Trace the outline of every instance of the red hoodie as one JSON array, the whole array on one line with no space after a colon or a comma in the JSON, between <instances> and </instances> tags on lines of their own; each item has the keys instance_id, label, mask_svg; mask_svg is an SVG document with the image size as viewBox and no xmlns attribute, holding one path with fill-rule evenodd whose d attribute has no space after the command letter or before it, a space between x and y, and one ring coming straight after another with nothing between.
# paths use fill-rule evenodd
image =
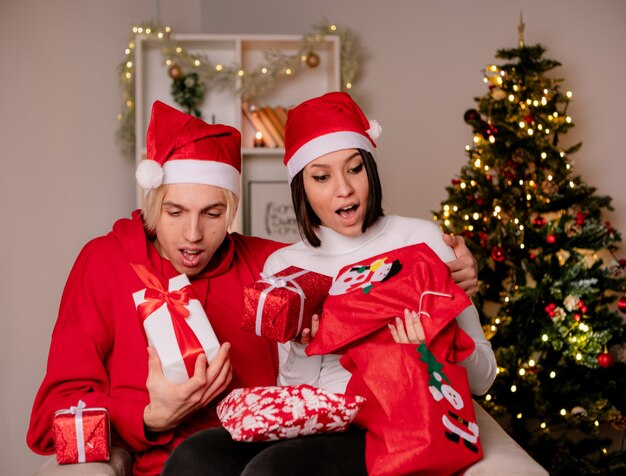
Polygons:
<instances>
[{"instance_id":1,"label":"red hoodie","mask_svg":"<svg viewBox=\"0 0 626 476\"><path fill-rule=\"evenodd\" d=\"M128 263L145 264L166 280L179 274L168 260L161 258L152 244L147 240L139 213L135 211L131 219L118 220L109 234L90 241L81 251L68 278L61 301L58 319L53 331L46 373L34 403L26 442L32 450L41 454L53 454L52 421L55 410L69 407L82 400L90 407L105 407L109 410L114 444L127 448L135 455L133 475L158 475L171 450L188 436L202 429L221 425L215 414L216 401L186 418L176 429L160 433L153 441L146 439L143 426L143 412L150 399L145 385L148 373L147 344L131 294L146 287ZM190 279L195 295L201 301L219 342L231 342L230 359L233 370L233 378L228 390L239 387L276 384L277 357L276 344L240 330L244 287L257 280L267 257L283 245L272 241L229 233L203 273Z\"/></svg>"}]
</instances>

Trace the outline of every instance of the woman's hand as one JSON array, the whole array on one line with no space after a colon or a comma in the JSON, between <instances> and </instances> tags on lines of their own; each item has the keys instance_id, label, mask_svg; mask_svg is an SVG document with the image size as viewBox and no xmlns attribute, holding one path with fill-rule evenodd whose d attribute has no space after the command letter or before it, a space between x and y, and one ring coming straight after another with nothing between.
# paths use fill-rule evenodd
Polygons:
<instances>
[{"instance_id":1,"label":"woman's hand","mask_svg":"<svg viewBox=\"0 0 626 476\"><path fill-rule=\"evenodd\" d=\"M399 317L395 317L395 324L388 324L392 337L396 343L407 344L419 344L425 341L425 335L420 318L416 312L405 309L404 312L404 321Z\"/></svg>"},{"instance_id":2,"label":"woman's hand","mask_svg":"<svg viewBox=\"0 0 626 476\"><path fill-rule=\"evenodd\" d=\"M145 407L143 417L146 430L155 432L164 431L174 428L189 414L206 405L226 388L232 378L232 371L229 358L230 343L223 343L214 360L208 365L205 353L199 355L195 364L194 374L187 382L180 384L175 384L171 382L164 376L160 360L154 347L148 347L149 358L148 363L148 376L146 384L150 398L150 403Z\"/></svg>"},{"instance_id":3,"label":"woman's hand","mask_svg":"<svg viewBox=\"0 0 626 476\"><path fill-rule=\"evenodd\" d=\"M468 296L474 295L478 290L478 284L477 263L464 241L463 237L457 235L453 236L444 233L443 239L446 244L452 248L456 256L455 260L446 263L450 269L452 278L457 285L463 289Z\"/></svg>"},{"instance_id":4,"label":"woman's hand","mask_svg":"<svg viewBox=\"0 0 626 476\"><path fill-rule=\"evenodd\" d=\"M311 328L305 328L302 332L299 341L300 343L305 345L309 344L316 334L319 327L319 317L316 313L312 317L312 323Z\"/></svg>"}]
</instances>

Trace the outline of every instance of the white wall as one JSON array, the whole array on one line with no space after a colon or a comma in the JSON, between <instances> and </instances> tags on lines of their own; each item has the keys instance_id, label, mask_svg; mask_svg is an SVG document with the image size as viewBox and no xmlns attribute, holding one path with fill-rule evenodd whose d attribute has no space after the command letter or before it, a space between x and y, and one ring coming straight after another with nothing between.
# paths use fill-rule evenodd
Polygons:
<instances>
[{"instance_id":1,"label":"white wall","mask_svg":"<svg viewBox=\"0 0 626 476\"><path fill-rule=\"evenodd\" d=\"M3 0L0 4L0 152L0 382L0 474L29 475L42 461L25 447L25 434L32 401L44 372L49 340L65 279L79 249L88 239L108 231L115 218L127 215L134 205L133 164L121 155L113 139L121 102L116 69L123 56L131 24L158 18L181 33L305 33L322 18L354 29L367 54L357 92L365 111L384 125L378 154L388 212L425 217L446 197L444 188L466 160L463 149L471 134L461 118L465 110L474 106L473 97L484 92L480 68L493 61L495 49L516 46L519 11L524 10L527 44L541 42L549 48L548 56L564 63L557 72L576 96L570 110L576 126L566 140L585 142L576 159L575 169L586 182L613 197L616 210L609 219L626 234L626 170L622 136L626 131L626 94L623 86L626 75L626 3L621 0L569 0L504 2L492 0L397 0L376 2L369 0L264 1L148 0Z\"/></svg>"},{"instance_id":2,"label":"white wall","mask_svg":"<svg viewBox=\"0 0 626 476\"><path fill-rule=\"evenodd\" d=\"M159 18L155 0L56 0L1 0L0 5L0 179L0 426L0 475L30 475L43 459L31 453L24 441L34 395L44 374L49 341L65 279L79 250L87 240L108 231L115 218L128 215L134 204L133 162L121 156L113 138L121 105L121 91L118 84L117 65L123 60L131 25ZM180 31L201 32L201 6L198 0L163 0L160 7L161 19Z\"/></svg>"},{"instance_id":3,"label":"white wall","mask_svg":"<svg viewBox=\"0 0 626 476\"><path fill-rule=\"evenodd\" d=\"M514 2L497 0L377 0L319 0L304 2L279 0L219 2L204 0L204 30L219 33L249 32L302 34L324 17L338 25L351 27L360 38L367 55L358 89L359 101L369 117L378 119L383 128L377 156L382 175L386 212L430 218L431 214L447 196L444 188L466 162L464 147L471 139L471 130L463 121L463 113L475 105L473 98L486 92L481 73L482 67L495 61L496 49L517 47L519 15L523 9L526 44L541 43L549 49L546 56L563 63L553 74L565 78L564 88L574 91L574 100L569 109L576 126L563 140L568 144L583 141L583 148L574 156L575 170L589 184L598 187L600 193L612 196L616 210L608 218L626 235L626 155L620 139L626 131L626 95L623 76L626 71L626 2L619 0L588 1L584 0L519 0Z\"/></svg>"}]
</instances>

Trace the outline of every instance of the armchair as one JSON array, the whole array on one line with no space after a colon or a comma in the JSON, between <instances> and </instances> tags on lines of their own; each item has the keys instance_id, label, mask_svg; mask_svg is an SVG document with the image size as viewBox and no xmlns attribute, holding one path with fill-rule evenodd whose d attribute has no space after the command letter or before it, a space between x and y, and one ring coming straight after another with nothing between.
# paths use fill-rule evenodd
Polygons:
<instances>
[{"instance_id":1,"label":"armchair","mask_svg":"<svg viewBox=\"0 0 626 476\"><path fill-rule=\"evenodd\" d=\"M528 475L547 476L548 472L527 454L500 426L481 406L474 402L475 411L480 430L480 435L484 456L482 460L469 467L465 472L465 476ZM111 454L111 461L104 463L91 463L67 465L61 465L57 464L55 457L51 457L40 467L34 476L132 476L132 457L129 452L121 448L113 447Z\"/></svg>"}]
</instances>

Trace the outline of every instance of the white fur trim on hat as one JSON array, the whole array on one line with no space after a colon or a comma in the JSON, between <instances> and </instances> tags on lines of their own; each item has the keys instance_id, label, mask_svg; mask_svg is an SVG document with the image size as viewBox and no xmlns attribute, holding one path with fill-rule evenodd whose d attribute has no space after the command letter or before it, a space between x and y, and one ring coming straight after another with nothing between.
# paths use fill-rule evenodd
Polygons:
<instances>
[{"instance_id":1,"label":"white fur trim on hat","mask_svg":"<svg viewBox=\"0 0 626 476\"><path fill-rule=\"evenodd\" d=\"M342 131L328 134L314 138L299 148L292 156L287 163L288 179L290 184L295 175L303 169L307 164L320 157L329 153L345 149L362 149L372 153L374 152L372 144L369 139L362 134L350 131Z\"/></svg>"},{"instance_id":2,"label":"white fur trim on hat","mask_svg":"<svg viewBox=\"0 0 626 476\"><path fill-rule=\"evenodd\" d=\"M162 184L164 173L163 169L160 164L153 160L143 159L139 164L136 170L135 176L138 183L143 189L148 190L157 188Z\"/></svg>"},{"instance_id":3,"label":"white fur trim on hat","mask_svg":"<svg viewBox=\"0 0 626 476\"><path fill-rule=\"evenodd\" d=\"M379 138L382 132L382 127L377 120L373 119L374 120L369 120L369 124L370 128L366 131L369 136L375 141Z\"/></svg>"},{"instance_id":4,"label":"white fur trim on hat","mask_svg":"<svg viewBox=\"0 0 626 476\"><path fill-rule=\"evenodd\" d=\"M167 160L163 167L164 174L162 183L167 184L186 183L210 185L222 188L233 192L238 198L240 195L240 174L236 168L226 163L206 160L187 159Z\"/></svg>"}]
</instances>

